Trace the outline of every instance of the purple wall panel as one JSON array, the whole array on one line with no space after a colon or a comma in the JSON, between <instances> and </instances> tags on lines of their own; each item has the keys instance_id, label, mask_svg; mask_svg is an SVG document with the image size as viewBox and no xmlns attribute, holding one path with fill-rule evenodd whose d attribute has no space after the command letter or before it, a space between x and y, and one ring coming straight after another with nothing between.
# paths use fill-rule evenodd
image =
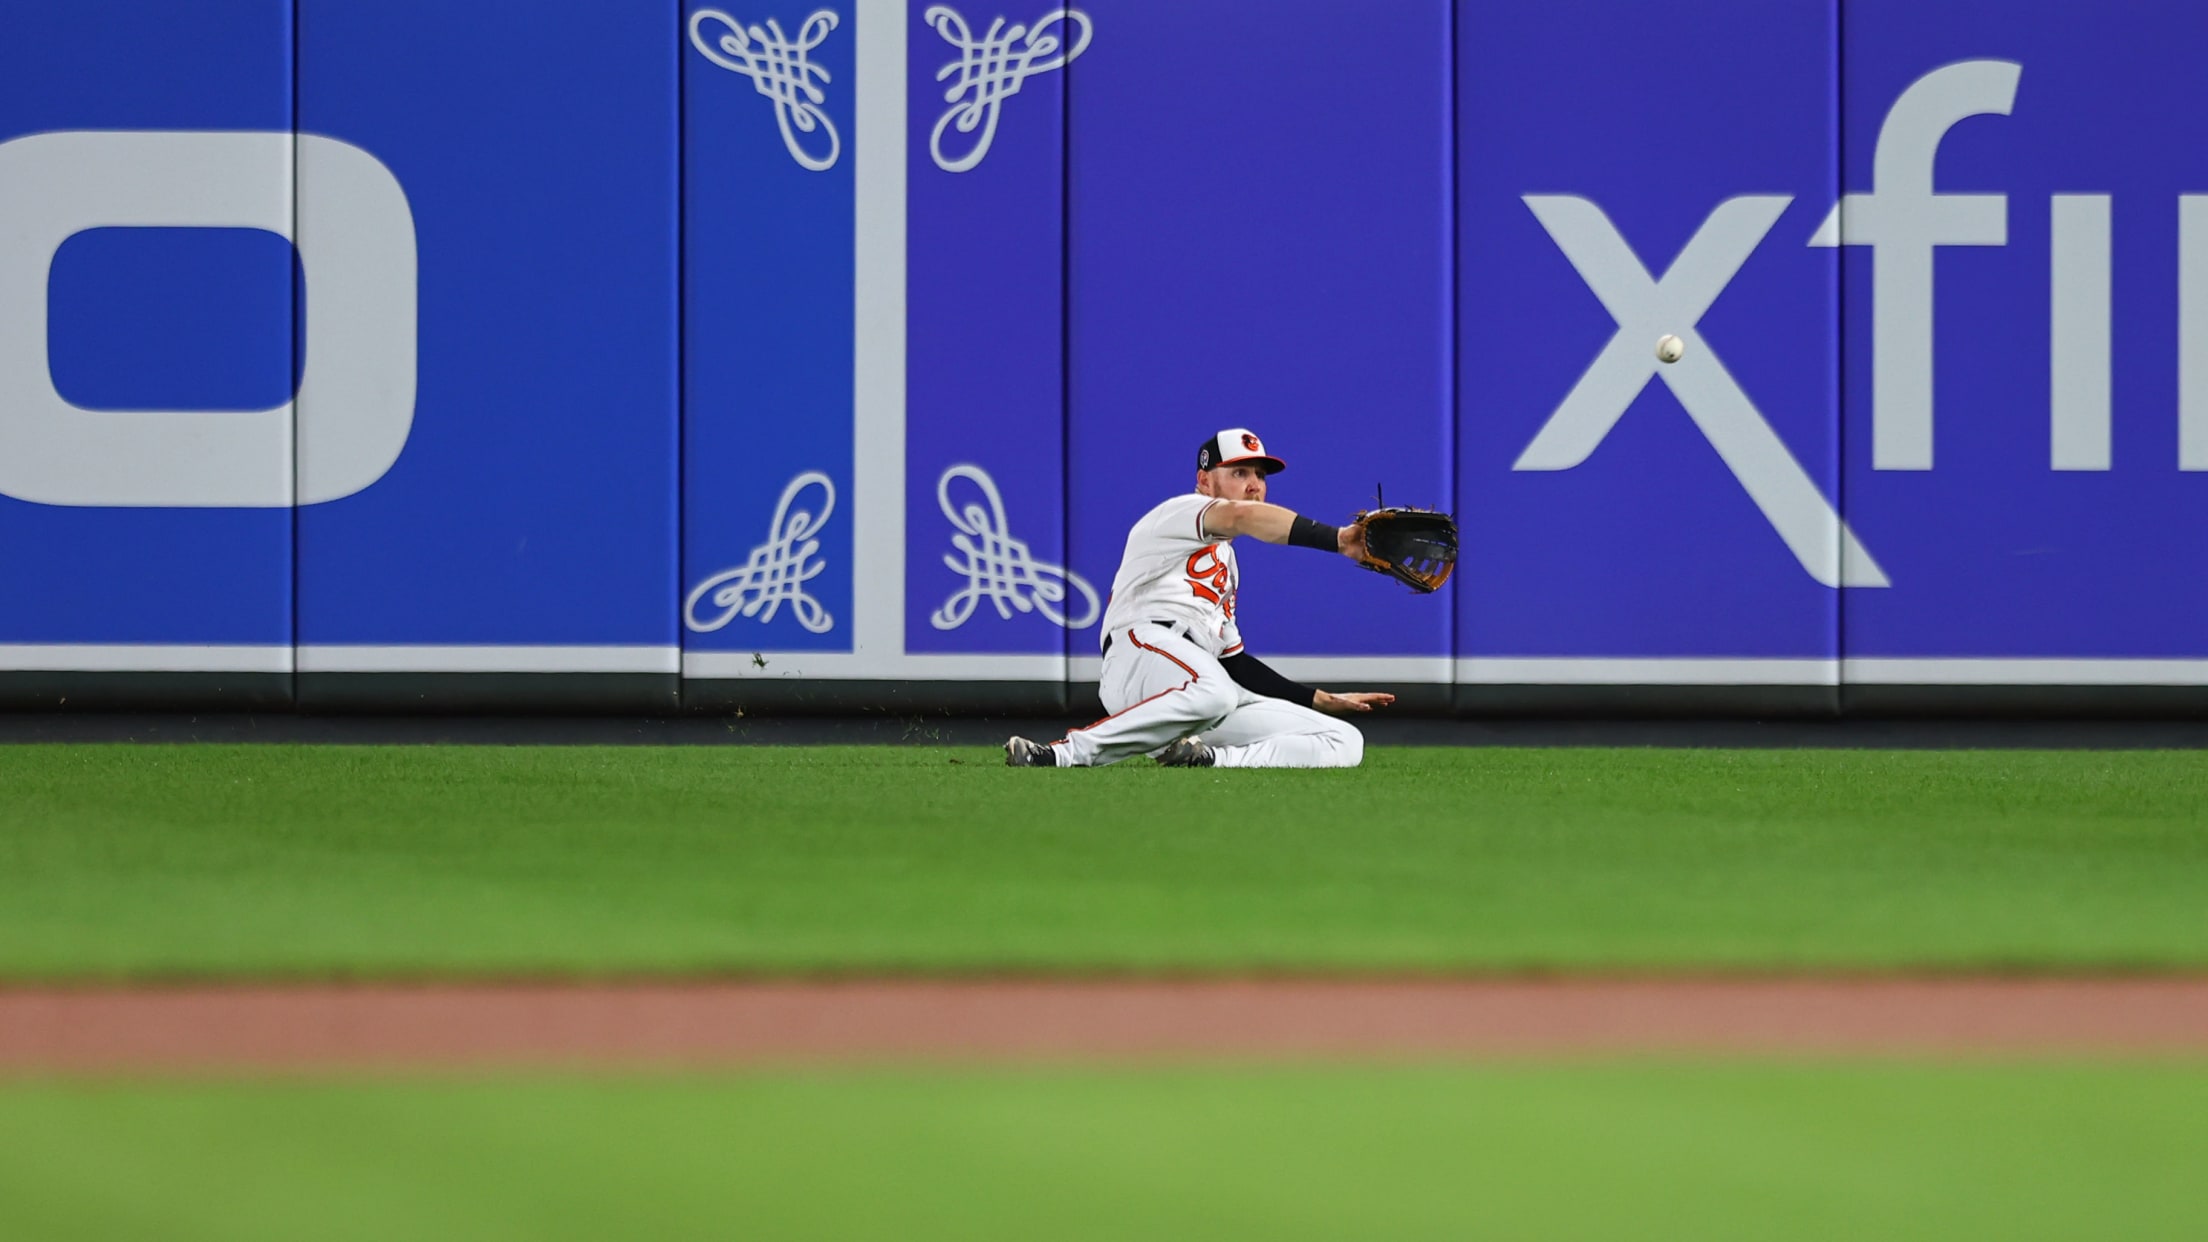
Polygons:
<instances>
[{"instance_id":1,"label":"purple wall panel","mask_svg":"<svg viewBox=\"0 0 2208 1242\"><path fill-rule=\"evenodd\" d=\"M1032 14L1016 13L992 32L993 10L967 6L967 19L914 3L908 33L908 133L905 649L918 653L1061 654L1068 634L1091 648L1107 583L1066 579L1062 296L1064 100L1066 54L1091 55L1085 15L1028 27ZM969 71L993 54L992 46L1026 72L1011 95L991 96Z\"/></svg>"},{"instance_id":2,"label":"purple wall panel","mask_svg":"<svg viewBox=\"0 0 2208 1242\"><path fill-rule=\"evenodd\" d=\"M1305 0L1265 5L1186 5L1163 0L1110 0L1092 5L1095 45L1069 71L1070 500L1075 568L1108 585L1131 523L1161 499L1192 487L1197 443L1222 427L1249 426L1291 467L1274 481L1271 499L1323 519L1343 521L1384 483L1389 501L1449 505L1451 498L1450 8L1440 0L1372 6L1347 19L1338 7ZM1243 551L1243 630L1258 655L1447 655L1451 597L1423 598L1308 551L1254 545Z\"/></svg>"},{"instance_id":3,"label":"purple wall panel","mask_svg":"<svg viewBox=\"0 0 2208 1242\"><path fill-rule=\"evenodd\" d=\"M1865 684L1960 680L2198 684L2204 672L2139 663L2208 657L2208 593L2201 519L2208 497L2208 279L2208 214L2187 244L2183 202L2208 208L2207 10L2197 4L1955 0L1936 6L1853 0L1845 7L1846 191L1871 197L1904 228L1856 231L1844 247L1848 510L1890 576L1889 587L1848 593L1845 646ZM1916 289L1891 277L1895 261L1932 272Z\"/></svg>"},{"instance_id":4,"label":"purple wall panel","mask_svg":"<svg viewBox=\"0 0 2208 1242\"><path fill-rule=\"evenodd\" d=\"M1833 201L1837 135L1834 7L1826 0L1687 0L1660 22L1617 23L1612 6L1578 0L1466 0L1458 24L1462 431L1459 486L1466 541L1458 657L1484 661L1699 660L1702 680L1722 664L1829 687L1837 652L1838 500L1835 259L1805 243ZM1666 332L1689 338L1689 357L1662 368L1653 353Z\"/></svg>"}]
</instances>

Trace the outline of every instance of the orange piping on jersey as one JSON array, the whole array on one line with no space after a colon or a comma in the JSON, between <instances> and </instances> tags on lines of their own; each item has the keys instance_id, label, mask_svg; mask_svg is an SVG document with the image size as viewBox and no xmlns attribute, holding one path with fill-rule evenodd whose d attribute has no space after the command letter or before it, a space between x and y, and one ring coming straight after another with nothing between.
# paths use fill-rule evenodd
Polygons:
<instances>
[{"instance_id":1,"label":"orange piping on jersey","mask_svg":"<svg viewBox=\"0 0 2208 1242\"><path fill-rule=\"evenodd\" d=\"M1151 652L1169 660L1188 674L1191 682L1199 680L1199 674L1193 669L1165 650L1145 644L1135 637L1134 631L1130 629L1128 636L1130 642L1140 649Z\"/></svg>"},{"instance_id":2,"label":"orange piping on jersey","mask_svg":"<svg viewBox=\"0 0 2208 1242\"><path fill-rule=\"evenodd\" d=\"M1069 730L1068 737L1073 732L1082 732L1091 730L1107 722L1168 694L1187 689L1194 682L1190 682L1167 689L1144 699L1119 712L1100 719L1086 726L1082 726Z\"/></svg>"}]
</instances>

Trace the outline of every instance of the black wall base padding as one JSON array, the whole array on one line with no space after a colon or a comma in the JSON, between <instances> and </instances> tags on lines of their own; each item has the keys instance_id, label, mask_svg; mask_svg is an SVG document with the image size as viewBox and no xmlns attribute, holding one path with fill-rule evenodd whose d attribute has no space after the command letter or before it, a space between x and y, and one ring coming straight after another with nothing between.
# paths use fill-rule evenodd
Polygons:
<instances>
[{"instance_id":1,"label":"black wall base padding","mask_svg":"<svg viewBox=\"0 0 2208 1242\"><path fill-rule=\"evenodd\" d=\"M1045 717L1079 723L1105 715L1095 682L682 679L670 673L233 673L0 671L0 712L295 712L319 715L510 715L918 718ZM1847 685L1843 686L1583 685L1457 685L1360 683L1326 688L1396 693L1397 703L1355 720L1819 720L2208 720L2208 686Z\"/></svg>"},{"instance_id":2,"label":"black wall base padding","mask_svg":"<svg viewBox=\"0 0 2208 1242\"><path fill-rule=\"evenodd\" d=\"M0 709L16 711L73 711L289 710L293 703L293 675L285 673L132 672L102 671L0 671Z\"/></svg>"},{"instance_id":3,"label":"black wall base padding","mask_svg":"<svg viewBox=\"0 0 2208 1242\"><path fill-rule=\"evenodd\" d=\"M519 672L409 673L316 672L296 675L298 710L313 713L572 713L654 715L680 712L680 678L672 673L527 673Z\"/></svg>"},{"instance_id":4,"label":"black wall base padding","mask_svg":"<svg viewBox=\"0 0 2208 1242\"><path fill-rule=\"evenodd\" d=\"M692 679L683 684L683 710L691 714L793 716L1054 715L1068 711L1067 688L1063 682L986 681L782 680L770 678Z\"/></svg>"}]
</instances>

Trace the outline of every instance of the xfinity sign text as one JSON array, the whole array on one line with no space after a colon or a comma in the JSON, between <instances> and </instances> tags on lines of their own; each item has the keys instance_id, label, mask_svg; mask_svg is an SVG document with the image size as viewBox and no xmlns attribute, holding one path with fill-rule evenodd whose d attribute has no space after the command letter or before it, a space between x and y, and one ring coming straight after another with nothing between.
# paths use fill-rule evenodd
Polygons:
<instances>
[{"instance_id":1,"label":"xfinity sign text","mask_svg":"<svg viewBox=\"0 0 2208 1242\"><path fill-rule=\"evenodd\" d=\"M1516 470L1566 470L1583 463L1608 435L1653 375L1661 377L1805 571L1824 586L1889 587L1888 576L1787 447L1697 325L1768 236L1793 198L1785 194L1745 194L1719 203L1661 278L1654 277L1598 204L1584 197L1527 193L1522 200L1618 325L1615 333L1513 463ZM1935 255L1941 247L2005 247L2009 242L2008 196L2000 193L1940 193L1933 174L1944 137L1966 117L2011 115L2023 67L2014 61L1982 59L1947 65L1919 77L1891 106L1877 135L1872 189L1842 194L1807 241L1811 247L1860 246L1871 250L1872 463L1879 471L1929 471L1934 467ZM2049 304L2047 318L2048 464L2057 471L2107 471L2112 465L2112 194L2078 192L2050 195ZM2208 470L2208 194L2177 195L2178 387L2175 446L2181 470ZM1659 367L1649 349L1666 332L1687 342L1684 361ZM2135 210L2168 210L2170 205L2140 203Z\"/></svg>"}]
</instances>

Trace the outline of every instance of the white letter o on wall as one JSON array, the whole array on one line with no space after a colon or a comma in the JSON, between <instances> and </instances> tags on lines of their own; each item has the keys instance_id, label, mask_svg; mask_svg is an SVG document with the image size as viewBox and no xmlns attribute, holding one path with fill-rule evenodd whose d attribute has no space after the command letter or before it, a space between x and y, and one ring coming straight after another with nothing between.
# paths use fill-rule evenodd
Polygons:
<instances>
[{"instance_id":1,"label":"white letter o on wall","mask_svg":"<svg viewBox=\"0 0 2208 1242\"><path fill-rule=\"evenodd\" d=\"M412 212L394 174L370 153L334 138L286 132L74 131L30 135L0 144L0 494L47 505L118 507L281 507L339 499L372 485L397 461L410 433L416 393L417 260ZM259 412L91 411L69 404L56 389L48 364L47 281L54 255L69 236L100 227L260 228L295 244L313 304L307 325L305 370L291 402Z\"/></svg>"}]
</instances>

